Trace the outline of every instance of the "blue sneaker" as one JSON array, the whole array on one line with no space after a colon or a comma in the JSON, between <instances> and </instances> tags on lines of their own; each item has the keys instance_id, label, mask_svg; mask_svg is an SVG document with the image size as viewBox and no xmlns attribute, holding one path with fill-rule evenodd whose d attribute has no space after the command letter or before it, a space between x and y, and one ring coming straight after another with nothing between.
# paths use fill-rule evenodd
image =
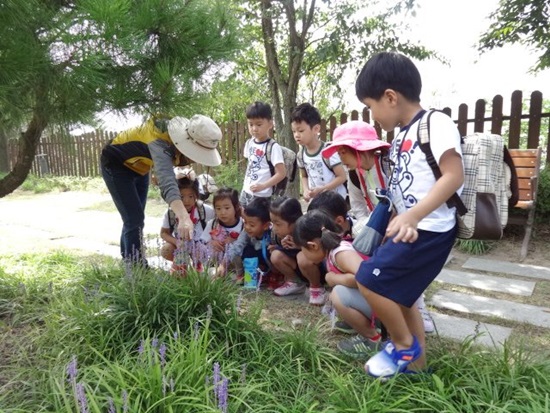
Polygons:
<instances>
[{"instance_id":1,"label":"blue sneaker","mask_svg":"<svg viewBox=\"0 0 550 413\"><path fill-rule=\"evenodd\" d=\"M393 376L406 370L408 365L418 359L422 353L422 349L418 342L417 338L413 335L413 343L410 348L403 350L396 350L394 344L390 341L385 345L384 349L368 360L365 366L366 373L374 377L383 378Z\"/></svg>"}]
</instances>

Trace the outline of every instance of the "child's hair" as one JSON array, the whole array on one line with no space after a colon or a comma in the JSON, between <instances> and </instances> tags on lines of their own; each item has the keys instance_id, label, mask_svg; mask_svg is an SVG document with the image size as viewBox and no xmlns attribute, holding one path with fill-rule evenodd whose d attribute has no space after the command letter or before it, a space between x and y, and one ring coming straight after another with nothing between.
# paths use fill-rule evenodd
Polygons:
<instances>
[{"instance_id":1,"label":"child's hair","mask_svg":"<svg viewBox=\"0 0 550 413\"><path fill-rule=\"evenodd\" d=\"M301 205L299 201L295 198L291 198L287 196L282 196L272 201L269 210L269 212L279 217L286 222L290 224L294 224L303 214Z\"/></svg>"},{"instance_id":2,"label":"child's hair","mask_svg":"<svg viewBox=\"0 0 550 413\"><path fill-rule=\"evenodd\" d=\"M229 199L231 202L235 210L235 218L239 219L241 216L241 208L239 200L239 192L232 188L220 188L214 193L212 204L215 209L216 202L220 201L224 199Z\"/></svg>"},{"instance_id":3,"label":"child's hair","mask_svg":"<svg viewBox=\"0 0 550 413\"><path fill-rule=\"evenodd\" d=\"M264 102L256 101L248 106L246 110L246 115L247 119L265 119L272 120L272 109L270 105Z\"/></svg>"},{"instance_id":4,"label":"child's hair","mask_svg":"<svg viewBox=\"0 0 550 413\"><path fill-rule=\"evenodd\" d=\"M325 251L329 251L339 246L342 239L342 228L334 222L334 219L325 212L320 210L309 211L297 220L294 230L293 237L294 243L301 248L307 246L307 242L317 239L320 239L321 246Z\"/></svg>"},{"instance_id":5,"label":"child's hair","mask_svg":"<svg viewBox=\"0 0 550 413\"><path fill-rule=\"evenodd\" d=\"M311 104L306 102L299 105L292 111L291 116L291 122L304 122L311 127L321 124L321 117L319 111Z\"/></svg>"},{"instance_id":6,"label":"child's hair","mask_svg":"<svg viewBox=\"0 0 550 413\"><path fill-rule=\"evenodd\" d=\"M185 177L177 179L178 188L181 190L182 189L189 189L193 190L194 193L196 198L199 199L199 184L198 180L192 180L188 177Z\"/></svg>"},{"instance_id":7,"label":"child's hair","mask_svg":"<svg viewBox=\"0 0 550 413\"><path fill-rule=\"evenodd\" d=\"M244 213L249 217L254 217L259 218L262 223L270 222L270 217L269 212L270 202L269 198L265 197L255 197L244 209Z\"/></svg>"},{"instance_id":8,"label":"child's hair","mask_svg":"<svg viewBox=\"0 0 550 413\"><path fill-rule=\"evenodd\" d=\"M356 83L356 95L361 102L366 98L370 98L375 100L379 100L387 89L392 89L401 94L407 99L412 102L420 102L420 96L422 85L420 73L412 61L407 57L398 53L392 52L383 52L376 54L367 61L357 78Z\"/></svg>"},{"instance_id":9,"label":"child's hair","mask_svg":"<svg viewBox=\"0 0 550 413\"><path fill-rule=\"evenodd\" d=\"M348 212L348 205L345 200L340 194L335 191L326 191L317 195L310 203L308 207L308 211L319 210L326 212L329 215L334 218L339 216L346 217Z\"/></svg>"}]
</instances>

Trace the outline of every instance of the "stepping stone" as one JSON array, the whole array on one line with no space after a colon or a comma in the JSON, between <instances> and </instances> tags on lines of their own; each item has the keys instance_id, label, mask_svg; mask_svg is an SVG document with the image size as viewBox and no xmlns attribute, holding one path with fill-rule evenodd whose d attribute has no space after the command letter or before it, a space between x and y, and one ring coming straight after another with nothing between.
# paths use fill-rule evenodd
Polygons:
<instances>
[{"instance_id":1,"label":"stepping stone","mask_svg":"<svg viewBox=\"0 0 550 413\"><path fill-rule=\"evenodd\" d=\"M462 268L484 271L494 272L533 278L541 279L550 281L550 268L538 266L514 263L484 259L474 258L470 258L463 264Z\"/></svg>"},{"instance_id":2,"label":"stepping stone","mask_svg":"<svg viewBox=\"0 0 550 413\"><path fill-rule=\"evenodd\" d=\"M444 269L443 269L435 280L435 281L479 289L484 290L526 296L531 296L537 283L530 281L510 279L501 277Z\"/></svg>"},{"instance_id":3,"label":"stepping stone","mask_svg":"<svg viewBox=\"0 0 550 413\"><path fill-rule=\"evenodd\" d=\"M541 307L504 300L443 290L439 290L428 303L437 308L443 308L465 313L499 317L503 319L526 323L546 328L550 328L550 308Z\"/></svg>"},{"instance_id":4,"label":"stepping stone","mask_svg":"<svg viewBox=\"0 0 550 413\"><path fill-rule=\"evenodd\" d=\"M501 348L506 339L510 336L513 329L492 324L475 322L476 321L454 316L431 312L432 319L434 320L437 330L440 336L461 341L468 338L474 337L474 343L492 347ZM431 338L435 334L431 334L426 336Z\"/></svg>"}]
</instances>

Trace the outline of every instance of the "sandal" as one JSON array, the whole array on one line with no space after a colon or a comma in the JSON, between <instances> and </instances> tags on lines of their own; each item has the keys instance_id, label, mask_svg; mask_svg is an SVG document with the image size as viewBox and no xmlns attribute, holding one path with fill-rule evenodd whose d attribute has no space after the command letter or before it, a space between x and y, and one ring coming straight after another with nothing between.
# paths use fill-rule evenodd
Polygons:
<instances>
[{"instance_id":1,"label":"sandal","mask_svg":"<svg viewBox=\"0 0 550 413\"><path fill-rule=\"evenodd\" d=\"M410 348L403 350L397 350L392 342L390 341L385 345L384 349L368 360L365 366L366 373L371 376L379 378L389 377L405 371L408 365L418 359L422 353L422 349L419 344L417 338L413 335L413 342Z\"/></svg>"}]
</instances>

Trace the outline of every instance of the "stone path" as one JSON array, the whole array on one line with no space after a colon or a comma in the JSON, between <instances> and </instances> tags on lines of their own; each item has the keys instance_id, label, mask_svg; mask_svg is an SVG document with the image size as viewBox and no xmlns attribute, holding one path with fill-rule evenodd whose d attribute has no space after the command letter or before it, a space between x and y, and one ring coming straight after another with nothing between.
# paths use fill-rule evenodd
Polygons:
<instances>
[{"instance_id":1,"label":"stone path","mask_svg":"<svg viewBox=\"0 0 550 413\"><path fill-rule=\"evenodd\" d=\"M513 330L498 323L510 325L509 321L528 324L550 329L550 308L522 303L522 298L532 296L538 283L550 279L550 268L470 257L461 267L476 272L451 270L444 268L436 280L438 289L427 302L429 306L436 309L432 313L438 332L441 336L461 340L476 336L476 342L490 346L501 347L504 342L512 334ZM478 321L483 317L491 317L491 323ZM452 316L440 313L438 311L449 311L458 314ZM494 293L505 294L505 298L494 298Z\"/></svg>"}]
</instances>

